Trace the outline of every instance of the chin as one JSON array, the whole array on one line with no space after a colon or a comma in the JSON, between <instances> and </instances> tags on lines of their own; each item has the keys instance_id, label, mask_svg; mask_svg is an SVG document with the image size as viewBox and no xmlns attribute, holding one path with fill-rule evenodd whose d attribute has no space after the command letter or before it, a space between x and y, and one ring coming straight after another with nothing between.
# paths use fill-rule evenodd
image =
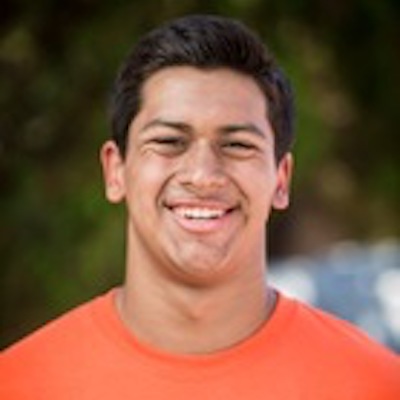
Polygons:
<instances>
[{"instance_id":1,"label":"chin","mask_svg":"<svg viewBox=\"0 0 400 400\"><path fill-rule=\"evenodd\" d=\"M176 277L184 283L196 286L201 286L214 284L223 281L233 274L234 267L225 261L218 260L218 261L207 258L194 258L187 262L175 264L174 268Z\"/></svg>"}]
</instances>

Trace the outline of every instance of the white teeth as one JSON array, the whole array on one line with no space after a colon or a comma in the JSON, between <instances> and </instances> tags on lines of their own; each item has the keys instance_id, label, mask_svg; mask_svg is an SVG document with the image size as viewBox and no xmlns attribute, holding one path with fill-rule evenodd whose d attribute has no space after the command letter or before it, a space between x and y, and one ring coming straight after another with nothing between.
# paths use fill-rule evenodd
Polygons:
<instances>
[{"instance_id":1,"label":"white teeth","mask_svg":"<svg viewBox=\"0 0 400 400\"><path fill-rule=\"evenodd\" d=\"M222 217L225 213L225 211L223 210L212 209L202 208L183 208L179 207L181 208L175 208L175 212L181 217L191 219L214 219Z\"/></svg>"}]
</instances>

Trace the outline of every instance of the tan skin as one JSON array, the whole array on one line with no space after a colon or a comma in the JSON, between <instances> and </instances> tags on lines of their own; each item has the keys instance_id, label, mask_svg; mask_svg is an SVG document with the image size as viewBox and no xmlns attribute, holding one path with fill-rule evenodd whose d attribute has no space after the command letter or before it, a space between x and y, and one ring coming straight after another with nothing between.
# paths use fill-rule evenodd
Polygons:
<instances>
[{"instance_id":1,"label":"tan skin","mask_svg":"<svg viewBox=\"0 0 400 400\"><path fill-rule=\"evenodd\" d=\"M107 199L114 203L125 201L128 210L126 280L117 297L117 306L122 319L140 341L169 353L204 354L230 347L248 337L268 320L274 305L274 293L265 285L266 255L266 225L271 209L285 209L289 201L289 187L292 169L292 157L288 153L276 164L274 152L274 135L267 117L267 106L265 98L258 86L251 78L228 69L205 71L190 67L170 67L154 74L144 83L142 108L130 125L126 157L122 157L114 142L108 141L102 147L101 154Z\"/></svg>"}]
</instances>

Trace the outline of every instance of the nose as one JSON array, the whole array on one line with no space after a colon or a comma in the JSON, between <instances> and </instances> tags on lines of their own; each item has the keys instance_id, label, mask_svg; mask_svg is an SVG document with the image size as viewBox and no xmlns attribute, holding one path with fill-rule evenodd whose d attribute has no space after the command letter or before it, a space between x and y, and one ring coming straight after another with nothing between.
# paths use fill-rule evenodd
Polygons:
<instances>
[{"instance_id":1,"label":"nose","mask_svg":"<svg viewBox=\"0 0 400 400\"><path fill-rule=\"evenodd\" d=\"M193 144L192 148L186 153L180 171L180 180L183 185L199 193L201 193L221 188L227 183L227 177L225 173L223 161L217 149L213 148L212 144L207 142L201 142Z\"/></svg>"}]
</instances>

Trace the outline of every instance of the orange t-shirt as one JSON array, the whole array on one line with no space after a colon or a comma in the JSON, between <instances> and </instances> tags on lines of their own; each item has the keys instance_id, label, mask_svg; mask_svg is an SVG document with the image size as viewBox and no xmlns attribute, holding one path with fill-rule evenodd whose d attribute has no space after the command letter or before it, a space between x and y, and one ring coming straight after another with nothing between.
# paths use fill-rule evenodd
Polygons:
<instances>
[{"instance_id":1,"label":"orange t-shirt","mask_svg":"<svg viewBox=\"0 0 400 400\"><path fill-rule=\"evenodd\" d=\"M270 399L277 400L308 399L395 400L400 400L400 362L398 357L374 342L348 324L324 313L280 294L276 309L270 320L256 334L232 348L209 355L174 355L159 351L139 343L118 318L113 299L115 291L104 295L68 313L2 353L0 360L0 400L92 400L113 399L234 400Z\"/></svg>"}]
</instances>

